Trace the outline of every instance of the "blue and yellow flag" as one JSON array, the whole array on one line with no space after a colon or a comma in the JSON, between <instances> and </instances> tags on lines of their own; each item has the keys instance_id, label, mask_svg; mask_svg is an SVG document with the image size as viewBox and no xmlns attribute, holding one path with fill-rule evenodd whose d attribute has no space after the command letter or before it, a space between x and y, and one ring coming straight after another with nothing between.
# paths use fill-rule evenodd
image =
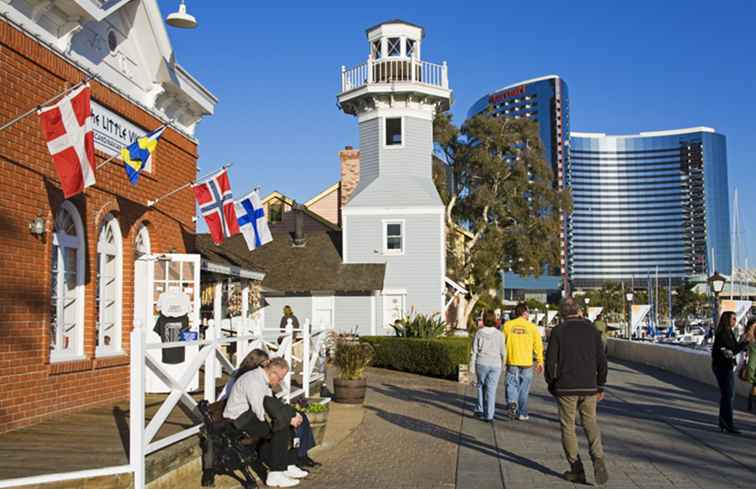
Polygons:
<instances>
[{"instance_id":1,"label":"blue and yellow flag","mask_svg":"<svg viewBox=\"0 0 756 489\"><path fill-rule=\"evenodd\" d=\"M140 174L143 169L147 167L152 156L155 151L159 138L165 130L166 126L161 127L143 137L139 138L132 144L121 149L121 155L127 175L131 184L136 185Z\"/></svg>"}]
</instances>

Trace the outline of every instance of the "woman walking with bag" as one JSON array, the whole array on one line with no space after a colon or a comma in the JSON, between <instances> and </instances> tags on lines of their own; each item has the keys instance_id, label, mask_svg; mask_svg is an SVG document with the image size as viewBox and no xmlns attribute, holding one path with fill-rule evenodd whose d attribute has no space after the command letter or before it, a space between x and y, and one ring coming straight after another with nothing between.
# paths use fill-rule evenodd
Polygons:
<instances>
[{"instance_id":1,"label":"woman walking with bag","mask_svg":"<svg viewBox=\"0 0 756 489\"><path fill-rule=\"evenodd\" d=\"M737 322L735 312L727 311L722 314L715 334L715 338L712 350L712 368L718 383L721 395L720 400L718 424L721 431L733 434L742 434L735 428L733 418L733 405L735 394L734 375L733 371L736 365L736 355L747 348L753 341L753 333L738 343L733 330Z\"/></svg>"},{"instance_id":2,"label":"woman walking with bag","mask_svg":"<svg viewBox=\"0 0 756 489\"><path fill-rule=\"evenodd\" d=\"M477 384L477 401L474 414L486 422L492 422L495 414L496 391L503 364L506 358L506 348L504 336L497 326L496 318L493 311L486 311L483 320L483 327L478 330L473 341L471 364L475 370L473 374Z\"/></svg>"},{"instance_id":3,"label":"woman walking with bag","mask_svg":"<svg viewBox=\"0 0 756 489\"><path fill-rule=\"evenodd\" d=\"M748 412L752 411L754 402L756 398L756 341L751 341L747 352L748 358L746 363L744 366L744 375L741 375L741 379L751 384L751 389L748 400ZM744 339L756 337L756 317L753 317L748 321L745 332Z\"/></svg>"}]
</instances>

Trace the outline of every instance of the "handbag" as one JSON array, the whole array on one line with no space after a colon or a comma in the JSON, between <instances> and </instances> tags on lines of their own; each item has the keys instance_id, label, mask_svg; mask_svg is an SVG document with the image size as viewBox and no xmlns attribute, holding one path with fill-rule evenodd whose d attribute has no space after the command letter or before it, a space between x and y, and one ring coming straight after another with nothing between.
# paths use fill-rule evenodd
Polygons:
<instances>
[{"instance_id":1,"label":"handbag","mask_svg":"<svg viewBox=\"0 0 756 489\"><path fill-rule=\"evenodd\" d=\"M747 364L743 364L738 371L738 378L746 383L749 379Z\"/></svg>"},{"instance_id":2,"label":"handbag","mask_svg":"<svg viewBox=\"0 0 756 489\"><path fill-rule=\"evenodd\" d=\"M744 353L744 354L740 356L740 360L737 365L737 378L747 383L749 378L748 365L748 353Z\"/></svg>"}]
</instances>

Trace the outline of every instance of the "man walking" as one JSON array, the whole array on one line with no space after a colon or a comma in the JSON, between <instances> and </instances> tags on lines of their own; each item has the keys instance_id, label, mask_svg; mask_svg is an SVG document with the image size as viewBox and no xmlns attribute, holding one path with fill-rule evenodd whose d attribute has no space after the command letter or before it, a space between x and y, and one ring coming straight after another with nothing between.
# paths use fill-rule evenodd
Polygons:
<instances>
[{"instance_id":1,"label":"man walking","mask_svg":"<svg viewBox=\"0 0 756 489\"><path fill-rule=\"evenodd\" d=\"M575 429L576 416L579 411L589 444L589 451L593 464L596 484L603 486L608 480L600 431L597 420L597 402L603 399L603 391L607 375L607 361L600 333L589 321L581 317L580 308L573 298L569 297L562 302L561 311L562 323L552 330L547 350L545 377L549 390L557 398L560 422L562 444L567 459L570 464L570 470L564 473L565 478L571 482L586 483L584 467L579 455Z\"/></svg>"},{"instance_id":2,"label":"man walking","mask_svg":"<svg viewBox=\"0 0 756 489\"><path fill-rule=\"evenodd\" d=\"M528 398L530 386L533 378L533 366L535 357L536 369L539 374L543 372L543 347L541 335L538 329L529 319L528 309L526 303L519 303L515 309L515 319L506 322L504 326L504 333L507 349L507 364L506 387L508 406L508 414L510 418L525 421L529 419L528 412Z\"/></svg>"}]
</instances>

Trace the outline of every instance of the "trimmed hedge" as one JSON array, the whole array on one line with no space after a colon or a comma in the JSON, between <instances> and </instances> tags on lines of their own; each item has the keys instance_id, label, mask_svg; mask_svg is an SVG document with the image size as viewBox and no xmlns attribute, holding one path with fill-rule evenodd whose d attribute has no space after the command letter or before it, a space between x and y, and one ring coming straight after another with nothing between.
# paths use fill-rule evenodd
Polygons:
<instances>
[{"instance_id":1,"label":"trimmed hedge","mask_svg":"<svg viewBox=\"0 0 756 489\"><path fill-rule=\"evenodd\" d=\"M468 364L470 355L471 339L466 337L412 338L388 336L362 336L359 341L371 344L375 350L375 355L372 361L371 366L386 368L437 377L457 379L459 364Z\"/></svg>"}]
</instances>

